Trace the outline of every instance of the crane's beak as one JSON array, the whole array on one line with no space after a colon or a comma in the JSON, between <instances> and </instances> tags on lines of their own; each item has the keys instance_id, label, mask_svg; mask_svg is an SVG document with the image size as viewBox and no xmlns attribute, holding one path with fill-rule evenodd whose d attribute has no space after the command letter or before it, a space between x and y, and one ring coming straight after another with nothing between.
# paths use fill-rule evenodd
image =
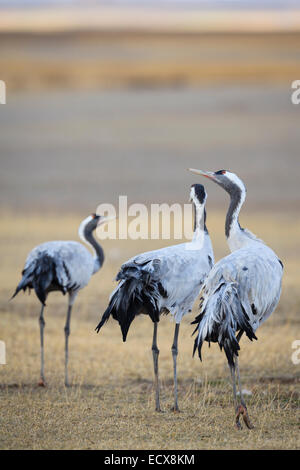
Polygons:
<instances>
[{"instance_id":1,"label":"crane's beak","mask_svg":"<svg viewBox=\"0 0 300 470\"><path fill-rule=\"evenodd\" d=\"M204 176L210 179L215 181L216 180L216 176L215 176L214 172L212 172L204 171L190 168L187 170L195 174Z\"/></svg>"},{"instance_id":2,"label":"crane's beak","mask_svg":"<svg viewBox=\"0 0 300 470\"><path fill-rule=\"evenodd\" d=\"M107 223L112 220L115 220L116 218L116 216L110 216L108 217L102 216L101 215L97 224L97 226L99 226L103 224Z\"/></svg>"}]
</instances>

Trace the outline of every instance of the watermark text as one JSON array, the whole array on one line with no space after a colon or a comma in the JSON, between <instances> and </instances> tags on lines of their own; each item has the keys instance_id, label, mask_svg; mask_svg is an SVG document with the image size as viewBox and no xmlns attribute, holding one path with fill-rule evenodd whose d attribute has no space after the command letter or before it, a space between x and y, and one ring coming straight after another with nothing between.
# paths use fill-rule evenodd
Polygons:
<instances>
[{"instance_id":1,"label":"watermark text","mask_svg":"<svg viewBox=\"0 0 300 470\"><path fill-rule=\"evenodd\" d=\"M294 80L291 85L291 88L295 90L293 93L292 91L291 100L294 105L299 105L300 103L300 80Z\"/></svg>"},{"instance_id":2,"label":"watermark text","mask_svg":"<svg viewBox=\"0 0 300 470\"><path fill-rule=\"evenodd\" d=\"M6 104L6 85L4 81L2 80L0 80L0 104Z\"/></svg>"},{"instance_id":3,"label":"watermark text","mask_svg":"<svg viewBox=\"0 0 300 470\"><path fill-rule=\"evenodd\" d=\"M291 360L294 365L296 365L300 364L300 340L294 340L292 344L292 349L295 349L291 357Z\"/></svg>"},{"instance_id":4,"label":"watermark text","mask_svg":"<svg viewBox=\"0 0 300 470\"><path fill-rule=\"evenodd\" d=\"M128 204L127 196L119 195L119 207L117 208L112 204L105 203L98 206L97 213L115 219L106 224L97 228L97 236L100 240L111 239L130 239L134 240L141 239L145 240L149 239L156 240L161 239L168 240L172 239L179 240L184 239L191 240L194 234L193 223L193 211L192 204L183 204L175 203L171 205L166 203L146 205L141 203Z\"/></svg>"},{"instance_id":5,"label":"watermark text","mask_svg":"<svg viewBox=\"0 0 300 470\"><path fill-rule=\"evenodd\" d=\"M0 365L5 365L6 363L6 347L5 342L0 340Z\"/></svg>"}]
</instances>

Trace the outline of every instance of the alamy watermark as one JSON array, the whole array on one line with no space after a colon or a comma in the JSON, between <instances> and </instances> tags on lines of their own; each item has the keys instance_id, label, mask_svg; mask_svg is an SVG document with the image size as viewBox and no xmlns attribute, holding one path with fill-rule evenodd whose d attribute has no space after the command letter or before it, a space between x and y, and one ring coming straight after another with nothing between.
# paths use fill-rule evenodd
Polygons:
<instances>
[{"instance_id":1,"label":"alamy watermark","mask_svg":"<svg viewBox=\"0 0 300 470\"><path fill-rule=\"evenodd\" d=\"M294 340L292 344L292 349L295 349L291 357L291 360L294 365L299 365L300 363L300 340Z\"/></svg>"},{"instance_id":2,"label":"alamy watermark","mask_svg":"<svg viewBox=\"0 0 300 470\"><path fill-rule=\"evenodd\" d=\"M112 204L106 203L100 204L97 209L97 213L112 219L108 224L98 227L97 232L97 237L102 240L109 239L130 239L134 240L141 239L147 240L148 239L156 240L161 239L169 240L171 239L180 240L184 238L190 241L193 237L193 209L192 204L183 204L175 203L171 205L166 203L146 205L141 203L135 203L128 206L128 198L124 195L120 195L118 209Z\"/></svg>"},{"instance_id":3,"label":"alamy watermark","mask_svg":"<svg viewBox=\"0 0 300 470\"><path fill-rule=\"evenodd\" d=\"M291 100L294 105L299 105L300 103L300 80L294 80L291 85L291 88L295 90L296 91L293 91L291 96Z\"/></svg>"},{"instance_id":4,"label":"alamy watermark","mask_svg":"<svg viewBox=\"0 0 300 470\"><path fill-rule=\"evenodd\" d=\"M6 363L6 347L5 342L0 340L0 365L5 365Z\"/></svg>"},{"instance_id":5,"label":"alamy watermark","mask_svg":"<svg viewBox=\"0 0 300 470\"><path fill-rule=\"evenodd\" d=\"M6 104L6 85L4 81L2 80L0 80L0 104Z\"/></svg>"}]
</instances>

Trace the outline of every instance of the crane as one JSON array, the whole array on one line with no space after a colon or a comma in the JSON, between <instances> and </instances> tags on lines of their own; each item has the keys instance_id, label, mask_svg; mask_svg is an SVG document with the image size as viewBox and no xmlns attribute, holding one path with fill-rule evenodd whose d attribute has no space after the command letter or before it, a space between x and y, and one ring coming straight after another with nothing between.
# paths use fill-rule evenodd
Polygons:
<instances>
[{"instance_id":1,"label":"crane","mask_svg":"<svg viewBox=\"0 0 300 470\"><path fill-rule=\"evenodd\" d=\"M185 314L190 312L204 280L213 265L214 259L212 246L205 222L206 218L205 205L207 196L204 187L198 183L191 186L190 195L194 210L194 230L193 239L189 242L175 245L137 255L122 265L116 279L119 283L115 290L111 293L109 304L96 328L98 332L111 315L120 325L124 342L126 341L128 330L135 317L140 314L149 315L154 325L152 347L155 382L155 393L156 411L161 411L159 392L158 365L159 350L157 344L157 331L160 314L171 312L175 321L175 326L173 343L171 348L173 361L174 385L174 411L179 411L177 385L177 369L178 339L180 322Z\"/></svg>"},{"instance_id":2,"label":"crane","mask_svg":"<svg viewBox=\"0 0 300 470\"><path fill-rule=\"evenodd\" d=\"M74 241L52 241L43 243L37 246L28 254L22 274L22 278L15 291L12 297L13 298L18 294L20 290L33 289L42 305L39 318L41 354L40 386L45 386L44 363L44 330L45 326L44 313L45 302L49 293L53 291L61 291L64 295L68 292L68 307L66 321L64 329L65 335L65 385L69 387L68 372L68 343L70 332L70 324L72 308L77 295L80 290L87 285L92 275L100 269L104 261L104 253L102 248L93 236L93 231L100 225L107 222L112 218L93 214L83 220L80 225L78 233L81 240L93 248L94 256L81 243Z\"/></svg>"},{"instance_id":3,"label":"crane","mask_svg":"<svg viewBox=\"0 0 300 470\"><path fill-rule=\"evenodd\" d=\"M222 170L212 172L190 169L193 173L203 175L223 188L230 195L230 203L225 222L225 234L231 253L216 263L208 275L202 287L200 294L200 311L195 320L197 335L194 346L194 354L197 349L201 360L201 350L203 342L218 342L219 346L224 349L230 369L236 414L235 421L237 428L241 428L240 417L241 415L247 427L251 429L253 425L250 421L242 391L238 361L239 342L244 332L250 340L257 339L255 334L258 327L269 317L276 307L280 298L283 269L283 264L271 248L249 231L241 227L239 223L239 214L246 197L246 189L244 184L238 176L230 171ZM240 400L238 404L236 388L236 376L238 381Z\"/></svg>"}]
</instances>

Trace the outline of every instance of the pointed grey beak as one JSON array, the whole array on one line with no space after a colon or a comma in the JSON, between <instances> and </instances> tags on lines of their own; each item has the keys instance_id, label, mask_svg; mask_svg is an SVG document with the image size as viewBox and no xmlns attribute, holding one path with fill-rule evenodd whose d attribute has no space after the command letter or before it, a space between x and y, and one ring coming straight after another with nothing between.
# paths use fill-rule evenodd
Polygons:
<instances>
[{"instance_id":1,"label":"pointed grey beak","mask_svg":"<svg viewBox=\"0 0 300 470\"><path fill-rule=\"evenodd\" d=\"M215 180L216 180L216 176L215 176L214 172L210 172L194 169L190 168L187 170L195 174L204 176L210 179Z\"/></svg>"}]
</instances>

